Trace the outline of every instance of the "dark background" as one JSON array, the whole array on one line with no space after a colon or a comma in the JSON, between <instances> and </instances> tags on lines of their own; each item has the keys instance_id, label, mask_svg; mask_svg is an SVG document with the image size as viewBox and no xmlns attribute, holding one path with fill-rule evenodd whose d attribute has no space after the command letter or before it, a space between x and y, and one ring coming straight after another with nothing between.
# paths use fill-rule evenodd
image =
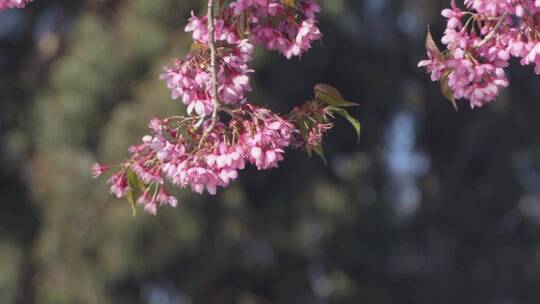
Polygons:
<instances>
[{"instance_id":1,"label":"dark background","mask_svg":"<svg viewBox=\"0 0 540 304\"><path fill-rule=\"evenodd\" d=\"M337 86L348 99L362 105L352 113L364 123L361 144L356 146L353 129L340 119L325 143L330 165L293 151L278 169L261 173L252 168L244 171L238 181L215 197L199 196L187 191L178 192L181 203L178 209L162 209L157 218L141 212L132 220L129 203L111 198L104 180L91 181L89 167L94 162L118 163L127 156L127 147L141 139L149 119L183 112L184 106L171 100L165 84L157 78L163 66L186 52L191 38L182 31L190 10L200 10L204 1L164 0L56 0L37 0L27 9L0 13L0 303L194 304L199 303L264 304L268 303L483 304L540 303L540 81L529 67L511 66L511 85L494 103L473 112L464 101L457 114L426 75L415 66L425 55L423 40L429 22L438 41L445 25L439 11L450 4L448 0L325 0L321 26L326 38L301 59L288 61L278 54L257 50L252 100L284 113L312 96L313 84L324 82Z\"/></svg>"}]
</instances>

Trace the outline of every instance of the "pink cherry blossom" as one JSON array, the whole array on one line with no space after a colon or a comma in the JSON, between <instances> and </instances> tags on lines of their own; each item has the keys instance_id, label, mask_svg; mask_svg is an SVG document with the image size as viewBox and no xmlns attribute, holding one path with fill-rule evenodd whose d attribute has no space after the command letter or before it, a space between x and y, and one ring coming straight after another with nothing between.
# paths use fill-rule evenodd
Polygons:
<instances>
[{"instance_id":1,"label":"pink cherry blossom","mask_svg":"<svg viewBox=\"0 0 540 304\"><path fill-rule=\"evenodd\" d=\"M283 155L287 147L291 144L293 137L294 127L292 123L266 109L248 106L248 110L252 111L251 120L247 119L243 122L245 130L240 134L239 142L243 145L245 151L246 159L260 170L264 170L277 167L279 162L283 160Z\"/></svg>"},{"instance_id":2,"label":"pink cherry blossom","mask_svg":"<svg viewBox=\"0 0 540 304\"><path fill-rule=\"evenodd\" d=\"M168 88L171 89L171 95L173 99L181 98L182 102L188 106L188 114L203 115L208 115L212 110L211 98L209 92L210 80L210 74L208 70L209 62L209 54L207 50L203 49L187 55L185 59L176 59L170 67L166 67L164 72L159 78L166 80ZM218 91L220 100L226 104L234 105L244 103L246 98L245 94L251 90L249 79L249 74L253 71L247 66L250 60L253 52L253 45L247 40L240 40L225 54L219 58L218 75L219 84Z\"/></svg>"},{"instance_id":3,"label":"pink cherry blossom","mask_svg":"<svg viewBox=\"0 0 540 304\"><path fill-rule=\"evenodd\" d=\"M464 0L467 11L460 9L453 0L450 9L443 10L442 14L447 20L447 26L441 41L447 47L443 53L436 48L428 36L428 60L424 60L419 63L419 67L425 67L430 74L433 81L443 81L443 87L449 87L454 98L469 100L471 107L480 107L494 100L503 88L509 84L505 71L512 57L520 58L521 65L534 65L534 71L540 75L540 42L538 34L538 17L540 13L540 1L536 0Z\"/></svg>"},{"instance_id":4,"label":"pink cherry blossom","mask_svg":"<svg viewBox=\"0 0 540 304\"><path fill-rule=\"evenodd\" d=\"M0 11L7 9L18 8L24 8L26 5L27 4L31 2L33 0L0 0Z\"/></svg>"},{"instance_id":5,"label":"pink cherry blossom","mask_svg":"<svg viewBox=\"0 0 540 304\"><path fill-rule=\"evenodd\" d=\"M238 0L231 3L230 6L234 15L239 16L246 13L255 43L264 45L268 50L277 50L289 59L295 56L299 56L310 48L313 42L322 38L322 35L318 28L316 19L321 7L313 0L303 0L297 1L297 7L291 7L279 1L271 0Z\"/></svg>"},{"instance_id":6,"label":"pink cherry blossom","mask_svg":"<svg viewBox=\"0 0 540 304\"><path fill-rule=\"evenodd\" d=\"M111 194L113 194L118 198L122 198L126 196L126 195L130 190L128 183L127 176L125 172L122 171L115 174L108 180L108 185L109 183L110 187Z\"/></svg>"},{"instance_id":7,"label":"pink cherry blossom","mask_svg":"<svg viewBox=\"0 0 540 304\"><path fill-rule=\"evenodd\" d=\"M333 126L333 125L330 121L332 114L324 104L316 101L311 101L297 107L292 110L289 116L290 120L298 122L305 127L302 129L305 134L303 137L300 130L294 134L293 147L311 152L318 148L322 143L323 139L326 134Z\"/></svg>"},{"instance_id":8,"label":"pink cherry blossom","mask_svg":"<svg viewBox=\"0 0 540 304\"><path fill-rule=\"evenodd\" d=\"M92 177L94 178L98 178L110 169L110 166L98 164L96 162L91 168Z\"/></svg>"}]
</instances>

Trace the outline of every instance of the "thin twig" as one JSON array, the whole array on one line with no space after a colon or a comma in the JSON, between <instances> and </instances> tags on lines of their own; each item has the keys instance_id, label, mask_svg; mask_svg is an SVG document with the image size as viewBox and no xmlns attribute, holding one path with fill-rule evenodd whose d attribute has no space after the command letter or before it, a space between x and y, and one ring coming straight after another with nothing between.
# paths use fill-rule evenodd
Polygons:
<instances>
[{"instance_id":1,"label":"thin twig","mask_svg":"<svg viewBox=\"0 0 540 304\"><path fill-rule=\"evenodd\" d=\"M218 98L217 70L216 63L217 59L217 55L215 41L214 11L214 0L208 0L208 9L207 13L208 25L208 45L210 49L210 59L211 85L210 92L213 109L211 118L211 122L207 129L205 130L202 138L200 143L201 145L208 135L214 128L217 122L220 105Z\"/></svg>"},{"instance_id":2,"label":"thin twig","mask_svg":"<svg viewBox=\"0 0 540 304\"><path fill-rule=\"evenodd\" d=\"M217 55L215 41L215 36L214 17L213 8L214 0L208 0L208 11L207 15L208 21L208 42L210 50L211 62L210 61L211 79L211 94L213 109L212 119L214 123L217 118L217 113L219 109L220 105L218 98L217 70L216 63L217 59Z\"/></svg>"},{"instance_id":3,"label":"thin twig","mask_svg":"<svg viewBox=\"0 0 540 304\"><path fill-rule=\"evenodd\" d=\"M482 47L494 37L499 29L503 23L505 18L506 18L507 14L504 14L500 16L497 22L497 23L490 33L483 39L477 47L478 48Z\"/></svg>"}]
</instances>

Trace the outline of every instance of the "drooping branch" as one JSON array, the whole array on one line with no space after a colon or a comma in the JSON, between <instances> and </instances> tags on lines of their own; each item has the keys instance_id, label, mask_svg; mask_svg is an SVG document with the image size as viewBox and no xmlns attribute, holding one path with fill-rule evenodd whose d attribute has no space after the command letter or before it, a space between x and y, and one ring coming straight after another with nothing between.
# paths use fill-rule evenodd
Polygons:
<instances>
[{"instance_id":1,"label":"drooping branch","mask_svg":"<svg viewBox=\"0 0 540 304\"><path fill-rule=\"evenodd\" d=\"M270 50L277 50L288 58L299 56L310 48L312 43L322 37L316 19L320 9L315 0L295 0L293 5L287 1L275 1L275 6L270 7L263 1L250 1L207 0L207 18L192 15L185 30L191 33L194 41L191 52L182 59L175 59L172 66L166 67L160 78L166 81L173 99L180 98L187 107L188 116L173 116L162 119L154 119L149 123L150 135L144 136L141 144L134 146L130 149L130 156L108 180L111 193L120 198L126 198L134 208L141 204L148 213L155 214L160 205L177 206L178 200L166 190L166 182L181 188L189 188L198 193L216 194L218 188L225 188L238 177L238 172L250 164L261 170L276 168L283 159L287 147L302 148L322 155L322 139L331 125L330 120L332 112L344 116L359 132L359 124L344 109L352 104L341 99L341 95L337 90L326 87L327 99L318 99L294 111L293 118L276 114L269 109L259 107L249 103L246 97L247 92L251 91L249 74L253 72L249 65L252 60L254 44L261 44ZM95 164L92 168L92 176L97 178L113 167L106 165ZM239 22L252 29L258 28L260 32L239 32ZM258 14L258 18L245 18L245 14ZM201 80L204 80L204 96L201 96ZM221 114L231 116L221 122ZM260 36L266 37L262 42L255 38ZM322 96L323 92L317 92L318 98ZM274 16L268 21L266 16Z\"/></svg>"}]
</instances>

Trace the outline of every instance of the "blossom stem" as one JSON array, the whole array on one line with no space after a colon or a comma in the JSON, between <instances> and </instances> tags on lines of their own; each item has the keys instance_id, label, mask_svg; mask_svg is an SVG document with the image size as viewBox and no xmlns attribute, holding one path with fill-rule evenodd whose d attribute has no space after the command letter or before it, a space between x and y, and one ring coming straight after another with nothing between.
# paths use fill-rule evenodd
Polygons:
<instances>
[{"instance_id":1,"label":"blossom stem","mask_svg":"<svg viewBox=\"0 0 540 304\"><path fill-rule=\"evenodd\" d=\"M500 16L496 24L492 30L480 43L477 47L478 48L482 47L494 37L499 29L502 25L507 15L508 14L504 14Z\"/></svg>"},{"instance_id":2,"label":"blossom stem","mask_svg":"<svg viewBox=\"0 0 540 304\"><path fill-rule=\"evenodd\" d=\"M208 9L207 13L208 25L208 44L210 51L210 61L211 83L210 94L213 108L210 125L208 127L204 132L201 142L203 142L211 131L213 130L217 122L220 105L218 98L217 70L216 66L217 56L215 41L215 37L214 14L214 0L208 0Z\"/></svg>"}]
</instances>

